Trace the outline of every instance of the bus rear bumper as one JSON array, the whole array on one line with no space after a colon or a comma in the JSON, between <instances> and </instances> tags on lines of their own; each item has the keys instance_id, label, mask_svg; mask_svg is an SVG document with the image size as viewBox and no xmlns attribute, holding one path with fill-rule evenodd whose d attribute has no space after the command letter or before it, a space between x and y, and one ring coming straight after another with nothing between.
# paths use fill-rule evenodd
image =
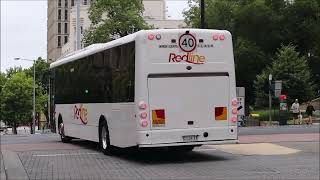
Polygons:
<instances>
[{"instance_id":1,"label":"bus rear bumper","mask_svg":"<svg viewBox=\"0 0 320 180\"><path fill-rule=\"evenodd\" d=\"M138 131L138 139L137 143L138 147L161 147L170 146L199 145L220 144L237 143L238 141L237 126L223 126L221 127L200 128L180 129L154 130L148 131ZM185 139L186 136L197 136L196 139L188 140Z\"/></svg>"},{"instance_id":2,"label":"bus rear bumper","mask_svg":"<svg viewBox=\"0 0 320 180\"><path fill-rule=\"evenodd\" d=\"M168 143L152 144L139 144L138 147L141 148L156 147L160 147L177 146L186 146L190 145L193 146L209 145L226 144L235 144L239 142L238 140L218 140L216 141L211 141L197 142L193 142L183 143L185 142L179 143Z\"/></svg>"}]
</instances>

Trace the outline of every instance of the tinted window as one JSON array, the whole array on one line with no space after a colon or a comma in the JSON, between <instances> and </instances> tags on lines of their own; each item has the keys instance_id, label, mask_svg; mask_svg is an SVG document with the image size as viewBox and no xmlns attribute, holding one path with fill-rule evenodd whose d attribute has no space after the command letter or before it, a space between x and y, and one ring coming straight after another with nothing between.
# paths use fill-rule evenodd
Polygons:
<instances>
[{"instance_id":1,"label":"tinted window","mask_svg":"<svg viewBox=\"0 0 320 180\"><path fill-rule=\"evenodd\" d=\"M135 45L133 42L127 44L109 49L81 59L79 60L68 63L55 68L56 73L55 74L55 100L57 104L89 103L134 102L134 91Z\"/></svg>"}]
</instances>

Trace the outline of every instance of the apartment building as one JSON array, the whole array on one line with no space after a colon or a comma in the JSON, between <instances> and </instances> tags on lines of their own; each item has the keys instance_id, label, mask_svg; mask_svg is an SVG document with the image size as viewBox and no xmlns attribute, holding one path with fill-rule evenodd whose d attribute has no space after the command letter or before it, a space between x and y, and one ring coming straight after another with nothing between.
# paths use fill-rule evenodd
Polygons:
<instances>
[{"instance_id":1,"label":"apartment building","mask_svg":"<svg viewBox=\"0 0 320 180\"><path fill-rule=\"evenodd\" d=\"M76 13L75 0L48 0L48 29L47 56L50 62L55 61L60 57L72 52L76 49L75 38L76 40ZM165 0L143 0L144 8L145 10L143 16L147 23L154 25L155 28L177 28L185 26L182 20L166 20L166 5ZM88 17L88 11L90 7L90 0L80 0L80 23L81 39L84 31L89 28L91 23Z\"/></svg>"}]
</instances>

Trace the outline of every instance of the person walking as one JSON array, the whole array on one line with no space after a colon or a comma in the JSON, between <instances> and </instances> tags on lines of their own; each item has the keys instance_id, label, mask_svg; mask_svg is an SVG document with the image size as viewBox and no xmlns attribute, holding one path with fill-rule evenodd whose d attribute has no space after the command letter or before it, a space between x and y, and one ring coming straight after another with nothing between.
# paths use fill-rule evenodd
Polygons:
<instances>
[{"instance_id":1,"label":"person walking","mask_svg":"<svg viewBox=\"0 0 320 180\"><path fill-rule=\"evenodd\" d=\"M314 107L312 106L311 102L308 102L308 105L306 109L306 112L308 116L309 120L307 123L308 124L312 125L312 119L313 111L315 111Z\"/></svg>"},{"instance_id":2,"label":"person walking","mask_svg":"<svg viewBox=\"0 0 320 180\"><path fill-rule=\"evenodd\" d=\"M295 101L292 105L291 108L293 115L293 121L295 125L296 123L296 121L297 119L299 123L299 121L298 117L299 119L300 107L300 106L298 102L298 99L295 99Z\"/></svg>"}]
</instances>

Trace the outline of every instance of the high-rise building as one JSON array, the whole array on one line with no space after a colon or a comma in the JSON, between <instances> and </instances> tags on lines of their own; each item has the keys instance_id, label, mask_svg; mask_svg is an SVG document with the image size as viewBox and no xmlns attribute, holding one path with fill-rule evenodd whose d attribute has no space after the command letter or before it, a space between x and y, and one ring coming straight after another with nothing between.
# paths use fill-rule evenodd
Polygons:
<instances>
[{"instance_id":1,"label":"high-rise building","mask_svg":"<svg viewBox=\"0 0 320 180\"><path fill-rule=\"evenodd\" d=\"M75 0L48 0L48 28L47 57L52 61L56 61L59 57L74 51L76 48L75 40L76 38L76 13ZM165 0L143 0L144 8L145 10L143 16L147 23L154 25L155 28L178 28L184 26L183 21L179 20L166 20L166 5ZM81 39L83 33L86 29L90 27L91 22L88 16L88 12L90 5L90 0L80 0L80 23Z\"/></svg>"}]
</instances>

